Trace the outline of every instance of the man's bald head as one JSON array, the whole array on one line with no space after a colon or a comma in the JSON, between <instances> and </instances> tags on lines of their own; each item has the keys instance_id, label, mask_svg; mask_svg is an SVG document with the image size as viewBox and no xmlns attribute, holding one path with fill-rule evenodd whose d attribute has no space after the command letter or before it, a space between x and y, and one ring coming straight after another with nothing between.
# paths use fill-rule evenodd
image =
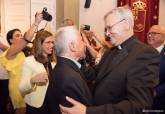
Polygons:
<instances>
[{"instance_id":1,"label":"man's bald head","mask_svg":"<svg viewBox=\"0 0 165 114\"><path fill-rule=\"evenodd\" d=\"M149 30L147 37L147 41L149 45L154 46L152 47L157 48L165 43L165 27L158 25L153 25Z\"/></svg>"},{"instance_id":2,"label":"man's bald head","mask_svg":"<svg viewBox=\"0 0 165 114\"><path fill-rule=\"evenodd\" d=\"M153 32L165 34L165 27L158 25L154 25L150 28L149 32Z\"/></svg>"}]
</instances>

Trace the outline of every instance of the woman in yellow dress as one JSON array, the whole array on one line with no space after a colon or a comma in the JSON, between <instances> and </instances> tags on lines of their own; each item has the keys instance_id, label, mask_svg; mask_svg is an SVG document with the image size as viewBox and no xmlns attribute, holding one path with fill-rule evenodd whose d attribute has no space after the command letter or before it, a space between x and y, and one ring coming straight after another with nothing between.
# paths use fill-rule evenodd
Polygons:
<instances>
[{"instance_id":1,"label":"woman in yellow dress","mask_svg":"<svg viewBox=\"0 0 165 114\"><path fill-rule=\"evenodd\" d=\"M9 94L16 114L24 114L25 112L25 104L23 99L19 91L19 86L21 75L21 67L25 57L24 53L22 51L23 49L31 40L32 39L35 32L42 19L42 13L37 13L35 17L35 21L34 22L30 28L23 37L19 29L14 29L8 32L7 37L8 42L10 45L10 47L4 52L0 55L0 63L4 65L4 66L7 70L9 74Z\"/></svg>"}]
</instances>

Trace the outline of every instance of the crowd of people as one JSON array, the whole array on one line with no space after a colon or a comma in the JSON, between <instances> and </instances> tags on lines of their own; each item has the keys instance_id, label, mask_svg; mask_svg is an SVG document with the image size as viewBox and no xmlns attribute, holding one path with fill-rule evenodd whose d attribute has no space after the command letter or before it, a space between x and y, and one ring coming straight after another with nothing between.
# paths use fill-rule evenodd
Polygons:
<instances>
[{"instance_id":1,"label":"crowd of people","mask_svg":"<svg viewBox=\"0 0 165 114\"><path fill-rule=\"evenodd\" d=\"M39 25L43 19L43 13L36 13L34 22L23 36L20 29L16 28L9 30L6 37L9 45L8 47L0 41L0 47L1 51L0 56L0 114L142 114L147 113L156 114L165 112L165 72L164 68L165 64L165 50L164 46L165 40L165 28L159 25L153 25L148 32L147 37L147 44L140 42L134 34L134 18L132 12L128 6L121 7L117 7L108 12L104 17L105 27L105 36L104 38L97 36L95 32L88 27L88 29L81 27L79 31L75 25L73 20L69 19L65 19L62 23L60 28L54 34L44 29L37 31ZM32 43L32 47L27 47L28 43Z\"/></svg>"}]
</instances>

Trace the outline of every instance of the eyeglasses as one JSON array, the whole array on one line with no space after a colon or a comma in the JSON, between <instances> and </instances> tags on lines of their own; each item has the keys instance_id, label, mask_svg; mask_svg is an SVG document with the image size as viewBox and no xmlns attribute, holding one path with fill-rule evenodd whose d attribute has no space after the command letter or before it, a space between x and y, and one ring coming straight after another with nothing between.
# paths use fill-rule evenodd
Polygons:
<instances>
[{"instance_id":1,"label":"eyeglasses","mask_svg":"<svg viewBox=\"0 0 165 114\"><path fill-rule=\"evenodd\" d=\"M151 32L147 33L147 36L151 36L163 34L161 33L154 32Z\"/></svg>"},{"instance_id":2,"label":"eyeglasses","mask_svg":"<svg viewBox=\"0 0 165 114\"><path fill-rule=\"evenodd\" d=\"M111 31L114 26L125 20L126 19L123 19L110 26L108 26L105 28L105 32L110 31Z\"/></svg>"},{"instance_id":3,"label":"eyeglasses","mask_svg":"<svg viewBox=\"0 0 165 114\"><path fill-rule=\"evenodd\" d=\"M54 41L45 41L47 42L42 42L44 43L50 45L48 44L53 44L54 46Z\"/></svg>"}]
</instances>

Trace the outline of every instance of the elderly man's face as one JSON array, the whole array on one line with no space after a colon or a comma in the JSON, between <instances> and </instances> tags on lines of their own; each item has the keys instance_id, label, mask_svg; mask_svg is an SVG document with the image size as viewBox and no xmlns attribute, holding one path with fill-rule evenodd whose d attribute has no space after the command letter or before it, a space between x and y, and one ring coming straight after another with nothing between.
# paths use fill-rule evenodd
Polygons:
<instances>
[{"instance_id":1,"label":"elderly man's face","mask_svg":"<svg viewBox=\"0 0 165 114\"><path fill-rule=\"evenodd\" d=\"M117 46L121 44L123 40L121 36L122 36L124 28L123 25L123 21L124 23L125 19L120 19L117 15L113 14L111 14L106 18L105 23L106 33L104 33L112 39L110 39L112 44L112 45Z\"/></svg>"},{"instance_id":2,"label":"elderly man's face","mask_svg":"<svg viewBox=\"0 0 165 114\"><path fill-rule=\"evenodd\" d=\"M147 43L155 48L156 48L163 44L165 40L165 37L164 39L162 33L159 32L158 29L151 28L148 33L147 36Z\"/></svg>"},{"instance_id":3,"label":"elderly man's face","mask_svg":"<svg viewBox=\"0 0 165 114\"><path fill-rule=\"evenodd\" d=\"M85 46L86 48L84 41L83 43L83 38L81 36L79 32L77 32L77 39L76 44L77 56L81 59L85 58L85 53L86 49Z\"/></svg>"}]
</instances>

